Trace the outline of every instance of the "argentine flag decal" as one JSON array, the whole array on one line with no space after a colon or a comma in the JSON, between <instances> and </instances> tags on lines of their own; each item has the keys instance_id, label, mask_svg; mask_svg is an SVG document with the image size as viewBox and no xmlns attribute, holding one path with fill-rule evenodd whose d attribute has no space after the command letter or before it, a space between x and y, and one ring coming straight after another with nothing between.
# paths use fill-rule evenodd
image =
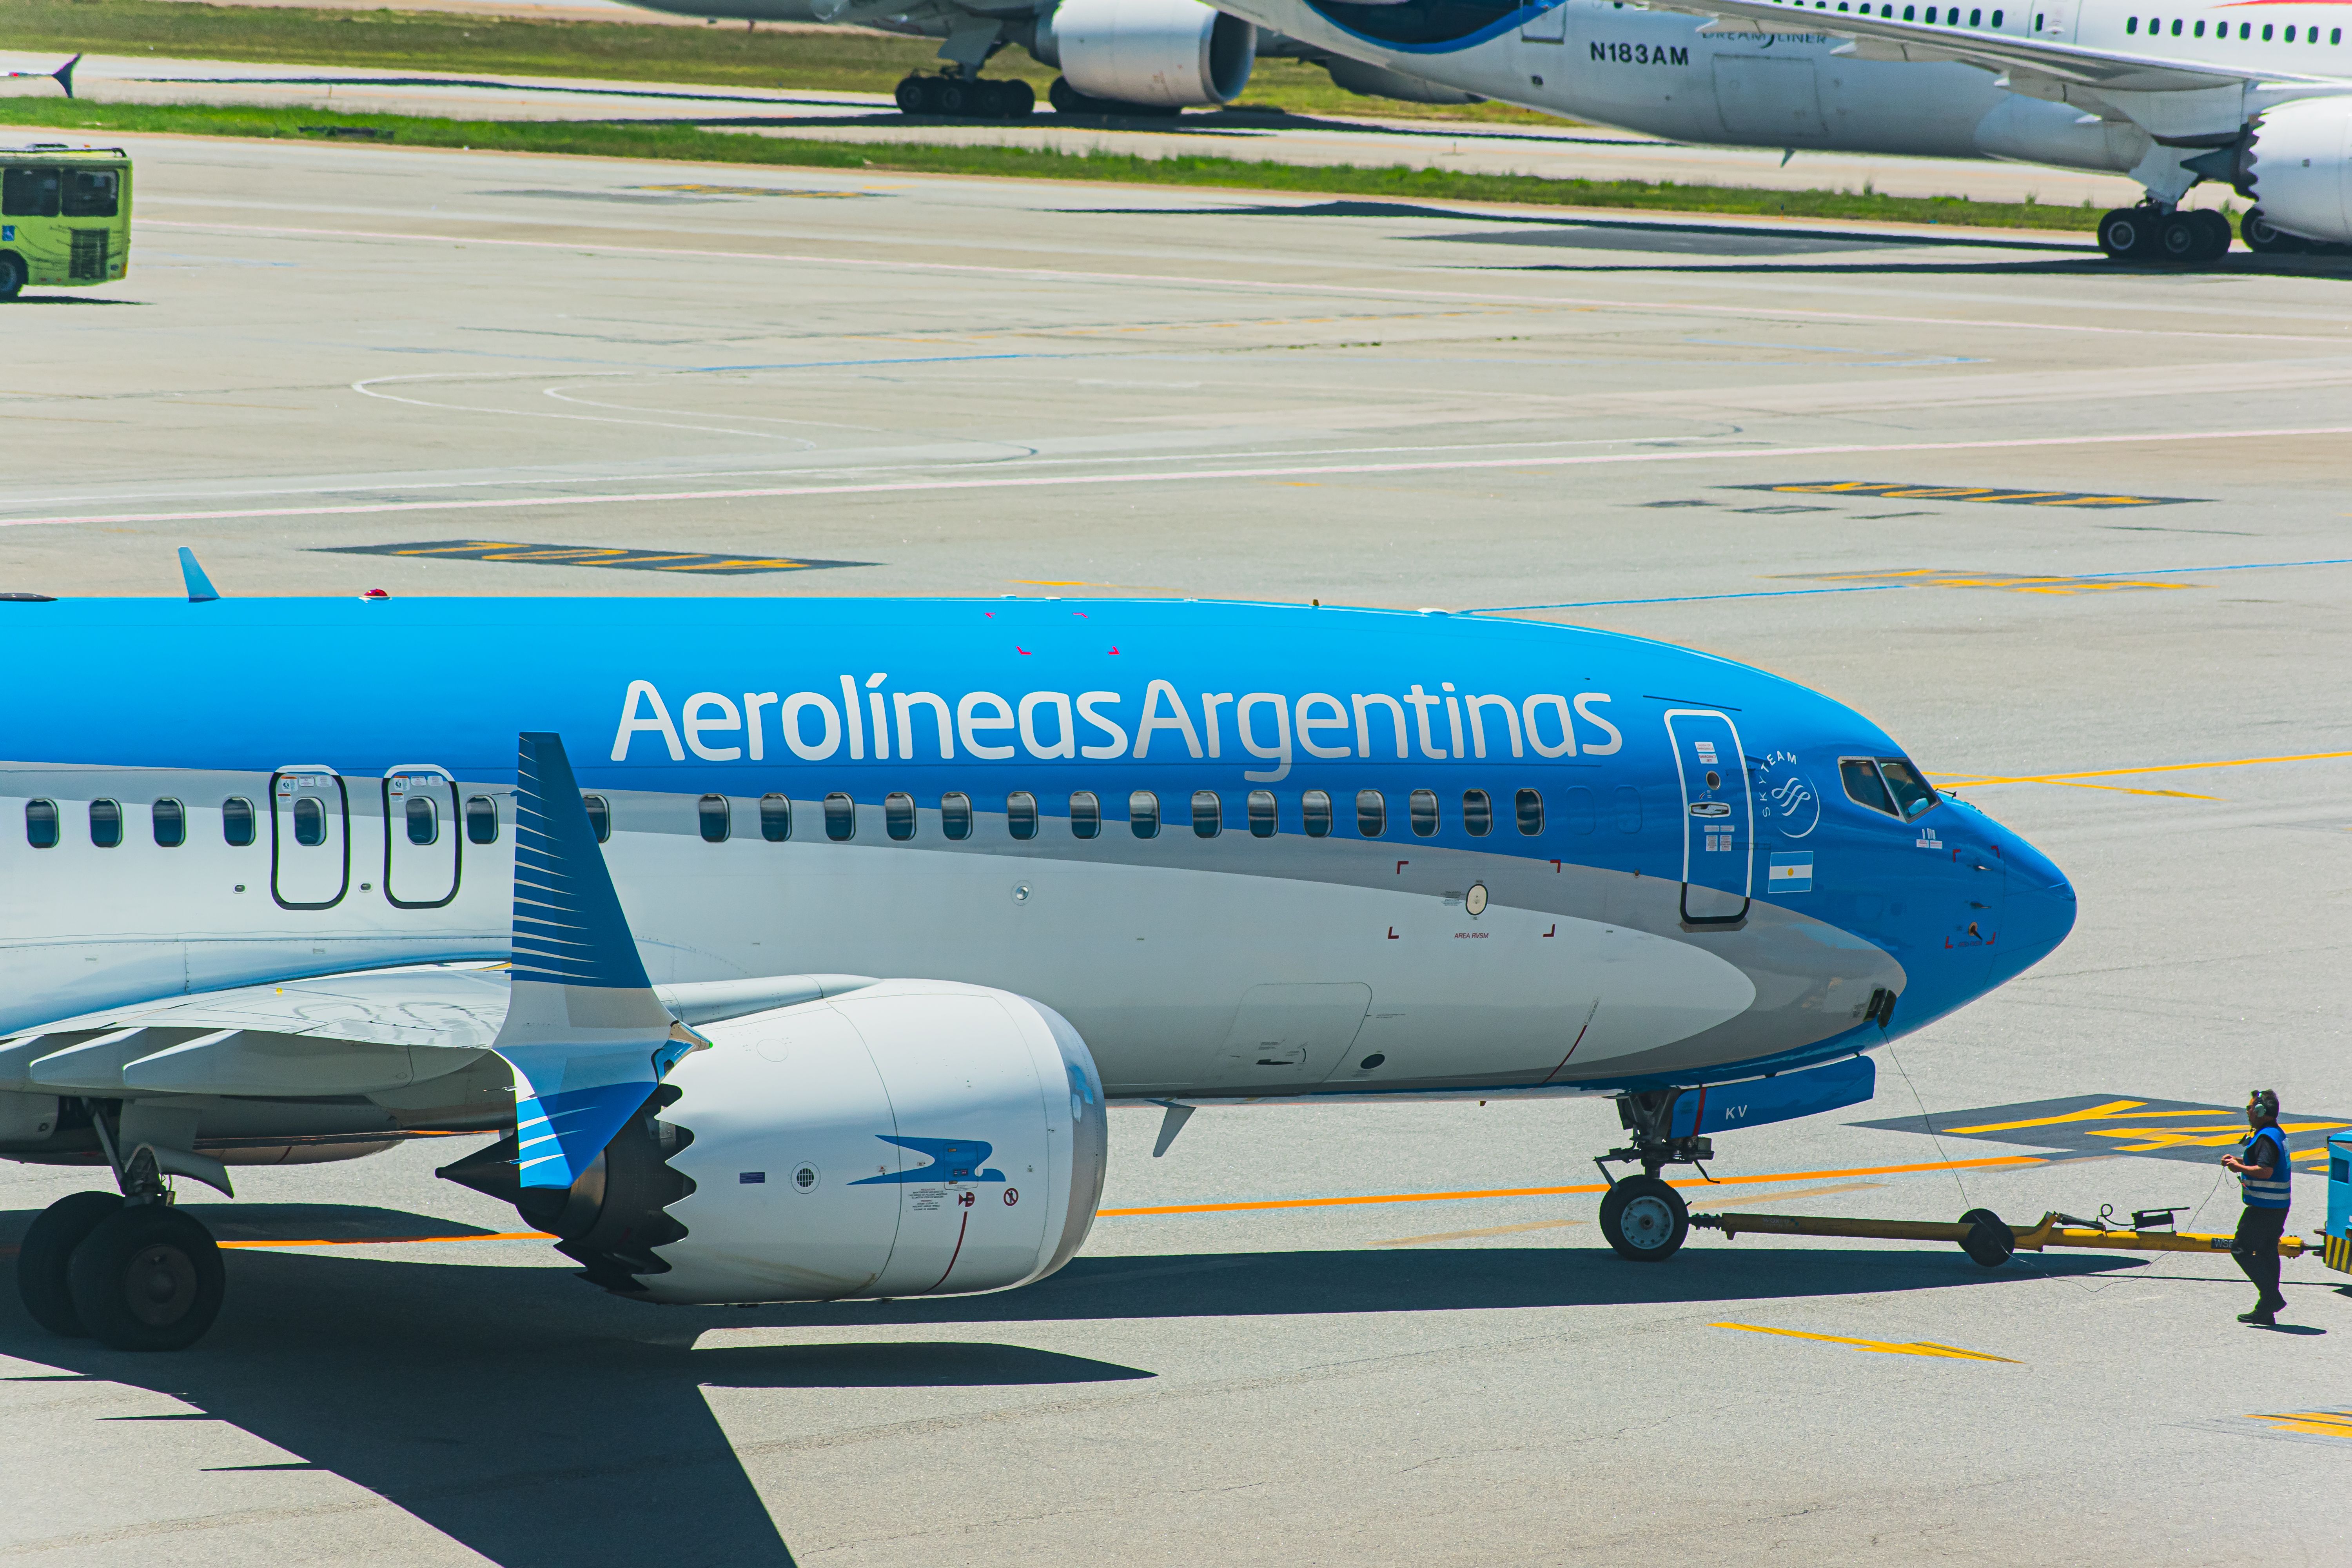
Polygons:
<instances>
[{"instance_id":1,"label":"argentine flag decal","mask_svg":"<svg viewBox=\"0 0 2352 1568\"><path fill-rule=\"evenodd\" d=\"M1767 892L1770 894L1807 893L1812 890L1813 854L1810 851L1770 854L1769 858Z\"/></svg>"}]
</instances>

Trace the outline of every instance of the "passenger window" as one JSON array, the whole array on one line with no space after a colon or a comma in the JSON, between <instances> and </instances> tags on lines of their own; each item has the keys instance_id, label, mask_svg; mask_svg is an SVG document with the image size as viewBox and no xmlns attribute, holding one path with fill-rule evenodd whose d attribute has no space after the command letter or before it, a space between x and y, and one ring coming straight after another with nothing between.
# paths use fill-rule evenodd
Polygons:
<instances>
[{"instance_id":1,"label":"passenger window","mask_svg":"<svg viewBox=\"0 0 2352 1568\"><path fill-rule=\"evenodd\" d=\"M856 809L852 797L845 793L835 792L827 794L824 800L823 807L826 835L834 842L848 842L854 837L856 827Z\"/></svg>"},{"instance_id":2,"label":"passenger window","mask_svg":"<svg viewBox=\"0 0 2352 1568\"><path fill-rule=\"evenodd\" d=\"M222 824L225 842L231 847L250 847L256 842L257 835L256 813L250 801L241 797L231 797L224 801L222 807Z\"/></svg>"},{"instance_id":3,"label":"passenger window","mask_svg":"<svg viewBox=\"0 0 2352 1568\"><path fill-rule=\"evenodd\" d=\"M592 794L582 795L583 805L596 840L600 845L608 842L611 835L612 822L610 804L606 797Z\"/></svg>"},{"instance_id":4,"label":"passenger window","mask_svg":"<svg viewBox=\"0 0 2352 1568\"><path fill-rule=\"evenodd\" d=\"M301 847L313 847L323 845L327 836L326 812L323 804L315 797L304 795L293 799L291 812L296 843Z\"/></svg>"},{"instance_id":5,"label":"passenger window","mask_svg":"<svg viewBox=\"0 0 2352 1568\"><path fill-rule=\"evenodd\" d=\"M1979 9L1971 9L1969 20L1969 25L1972 29L1980 26L1982 12Z\"/></svg>"},{"instance_id":6,"label":"passenger window","mask_svg":"<svg viewBox=\"0 0 2352 1568\"><path fill-rule=\"evenodd\" d=\"M908 793L895 792L886 795L884 801L886 833L890 839L900 841L911 840L916 834L917 812L912 796Z\"/></svg>"},{"instance_id":7,"label":"passenger window","mask_svg":"<svg viewBox=\"0 0 2352 1568\"><path fill-rule=\"evenodd\" d=\"M1564 792L1562 802L1566 824L1570 830L1579 835L1589 835L1596 831L1598 814L1597 798L1590 788L1576 785Z\"/></svg>"},{"instance_id":8,"label":"passenger window","mask_svg":"<svg viewBox=\"0 0 2352 1568\"><path fill-rule=\"evenodd\" d=\"M1160 830L1160 808L1156 795L1143 790L1131 793L1129 803L1129 821L1133 837L1141 839L1156 838Z\"/></svg>"},{"instance_id":9,"label":"passenger window","mask_svg":"<svg viewBox=\"0 0 2352 1568\"><path fill-rule=\"evenodd\" d=\"M62 214L68 217L112 217L117 216L119 174L116 171L78 169L66 172L62 199Z\"/></svg>"},{"instance_id":10,"label":"passenger window","mask_svg":"<svg viewBox=\"0 0 2352 1568\"><path fill-rule=\"evenodd\" d=\"M1209 791L1196 791L1192 797L1192 827L1196 837L1202 838L1212 838L1218 836L1222 827L1221 802L1216 794Z\"/></svg>"},{"instance_id":11,"label":"passenger window","mask_svg":"<svg viewBox=\"0 0 2352 1568\"><path fill-rule=\"evenodd\" d=\"M1413 790L1409 795L1409 819L1412 833L1418 837L1427 837L1435 835L1439 825L1439 813L1436 794L1428 790Z\"/></svg>"},{"instance_id":12,"label":"passenger window","mask_svg":"<svg viewBox=\"0 0 2352 1568\"><path fill-rule=\"evenodd\" d=\"M406 837L411 844L421 847L434 844L437 839L439 831L437 813L435 803L428 795L412 795L405 799L404 811Z\"/></svg>"},{"instance_id":13,"label":"passenger window","mask_svg":"<svg viewBox=\"0 0 2352 1568\"><path fill-rule=\"evenodd\" d=\"M970 837L972 827L972 811L969 796L961 793L942 794L940 806L942 836L950 840L964 840Z\"/></svg>"},{"instance_id":14,"label":"passenger window","mask_svg":"<svg viewBox=\"0 0 2352 1568\"><path fill-rule=\"evenodd\" d=\"M37 849L55 847L59 840L58 812L55 802L47 799L37 799L26 802L26 814L27 841L31 847Z\"/></svg>"},{"instance_id":15,"label":"passenger window","mask_svg":"<svg viewBox=\"0 0 2352 1568\"><path fill-rule=\"evenodd\" d=\"M714 844L727 841L731 833L731 813L730 802L722 795L706 795L698 801L698 822L700 836L704 841Z\"/></svg>"},{"instance_id":16,"label":"passenger window","mask_svg":"<svg viewBox=\"0 0 2352 1568\"><path fill-rule=\"evenodd\" d=\"M1533 837L1540 835L1545 826L1544 802L1539 792L1533 789L1521 789L1516 793L1517 826L1523 836Z\"/></svg>"},{"instance_id":17,"label":"passenger window","mask_svg":"<svg viewBox=\"0 0 2352 1568\"><path fill-rule=\"evenodd\" d=\"M467 798L464 814L467 839L478 847L497 842L499 835L499 814L496 801L489 796L477 795Z\"/></svg>"},{"instance_id":18,"label":"passenger window","mask_svg":"<svg viewBox=\"0 0 2352 1568\"><path fill-rule=\"evenodd\" d=\"M184 806L178 800L167 797L156 800L151 808L151 821L153 841L158 847L173 847L182 846L185 842L186 822Z\"/></svg>"},{"instance_id":19,"label":"passenger window","mask_svg":"<svg viewBox=\"0 0 2352 1568\"><path fill-rule=\"evenodd\" d=\"M1093 839L1099 836L1101 829L1101 813L1098 798L1093 792L1075 792L1069 799L1069 823L1073 837L1081 839Z\"/></svg>"},{"instance_id":20,"label":"passenger window","mask_svg":"<svg viewBox=\"0 0 2352 1568\"><path fill-rule=\"evenodd\" d=\"M760 821L762 839L773 843L789 841L792 831L792 810L790 799L782 794L772 793L762 796L760 802Z\"/></svg>"},{"instance_id":21,"label":"passenger window","mask_svg":"<svg viewBox=\"0 0 2352 1568\"><path fill-rule=\"evenodd\" d=\"M1269 791L1251 791L1247 797L1248 826L1252 836L1263 838L1275 837L1279 826L1276 796Z\"/></svg>"},{"instance_id":22,"label":"passenger window","mask_svg":"<svg viewBox=\"0 0 2352 1568\"><path fill-rule=\"evenodd\" d=\"M35 167L11 167L0 174L0 216L28 217L54 217L58 216L61 169Z\"/></svg>"},{"instance_id":23,"label":"passenger window","mask_svg":"<svg viewBox=\"0 0 2352 1568\"><path fill-rule=\"evenodd\" d=\"M1331 830L1333 811L1331 796L1322 790L1311 790L1302 793L1301 803L1304 833L1308 837L1318 838L1328 836Z\"/></svg>"},{"instance_id":24,"label":"passenger window","mask_svg":"<svg viewBox=\"0 0 2352 1568\"><path fill-rule=\"evenodd\" d=\"M1491 800L1486 791L1472 790L1465 792L1462 800L1463 824L1465 831L1472 837L1485 837L1491 831L1493 821Z\"/></svg>"},{"instance_id":25,"label":"passenger window","mask_svg":"<svg viewBox=\"0 0 2352 1568\"><path fill-rule=\"evenodd\" d=\"M2194 37L2200 38L2206 37L2207 24L2204 20L2199 20L2194 24L2193 32Z\"/></svg>"},{"instance_id":26,"label":"passenger window","mask_svg":"<svg viewBox=\"0 0 2352 1568\"><path fill-rule=\"evenodd\" d=\"M1360 837L1370 838L1381 837L1385 829L1385 802L1381 793L1374 790L1359 791L1356 801L1358 829Z\"/></svg>"},{"instance_id":27,"label":"passenger window","mask_svg":"<svg viewBox=\"0 0 2352 1568\"><path fill-rule=\"evenodd\" d=\"M90 838L94 847L109 848L119 847L122 838L122 813L119 803L108 798L91 801L89 811Z\"/></svg>"},{"instance_id":28,"label":"passenger window","mask_svg":"<svg viewBox=\"0 0 2352 1568\"><path fill-rule=\"evenodd\" d=\"M1870 809L1888 815L1896 815L1895 808L1881 780L1876 764L1868 759L1842 758L1839 766L1845 792L1851 800Z\"/></svg>"},{"instance_id":29,"label":"passenger window","mask_svg":"<svg viewBox=\"0 0 2352 1568\"><path fill-rule=\"evenodd\" d=\"M1614 792L1616 829L1622 834L1632 835L1640 833L1643 826L1643 802L1639 791L1632 786L1621 785Z\"/></svg>"},{"instance_id":30,"label":"passenger window","mask_svg":"<svg viewBox=\"0 0 2352 1568\"><path fill-rule=\"evenodd\" d=\"M1028 792L1012 792L1006 797L1006 820L1009 836L1017 840L1027 840L1035 837L1038 827L1038 811L1035 797Z\"/></svg>"},{"instance_id":31,"label":"passenger window","mask_svg":"<svg viewBox=\"0 0 2352 1568\"><path fill-rule=\"evenodd\" d=\"M1915 819L1939 803L1940 797L1907 761L1898 758L1879 759L1879 769L1886 785L1893 795L1901 816L1906 821Z\"/></svg>"},{"instance_id":32,"label":"passenger window","mask_svg":"<svg viewBox=\"0 0 2352 1568\"><path fill-rule=\"evenodd\" d=\"M2001 27L2003 20L2003 11L1996 10L1991 13L1990 25L1993 28L1998 29Z\"/></svg>"}]
</instances>

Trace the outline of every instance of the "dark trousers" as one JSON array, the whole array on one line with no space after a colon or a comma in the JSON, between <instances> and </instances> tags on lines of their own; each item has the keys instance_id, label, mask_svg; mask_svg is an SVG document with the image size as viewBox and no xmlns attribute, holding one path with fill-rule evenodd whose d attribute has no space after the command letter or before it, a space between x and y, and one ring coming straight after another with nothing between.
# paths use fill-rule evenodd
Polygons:
<instances>
[{"instance_id":1,"label":"dark trousers","mask_svg":"<svg viewBox=\"0 0 2352 1568\"><path fill-rule=\"evenodd\" d=\"M2260 1289L2263 1305L2284 1304L2278 1289L2281 1270L2279 1243L2289 1211L2284 1208L2244 1207L2234 1234L2231 1255L2244 1273Z\"/></svg>"}]
</instances>

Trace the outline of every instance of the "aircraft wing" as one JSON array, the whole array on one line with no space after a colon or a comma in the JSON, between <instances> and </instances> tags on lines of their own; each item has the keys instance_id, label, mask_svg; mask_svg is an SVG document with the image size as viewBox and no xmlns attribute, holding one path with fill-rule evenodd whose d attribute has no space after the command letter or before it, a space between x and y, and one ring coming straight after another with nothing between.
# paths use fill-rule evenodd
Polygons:
<instances>
[{"instance_id":1,"label":"aircraft wing","mask_svg":"<svg viewBox=\"0 0 2352 1568\"><path fill-rule=\"evenodd\" d=\"M1854 55L1872 59L1966 62L1998 73L2034 76L2069 86L2124 92L2187 92L2278 85L2305 89L2344 85L2328 77L2271 72L2256 73L2154 56L2098 49L2029 36L1918 22L1843 10L1783 0L1653 0L1653 8L1735 19L1774 32L1811 31L1853 37Z\"/></svg>"}]
</instances>

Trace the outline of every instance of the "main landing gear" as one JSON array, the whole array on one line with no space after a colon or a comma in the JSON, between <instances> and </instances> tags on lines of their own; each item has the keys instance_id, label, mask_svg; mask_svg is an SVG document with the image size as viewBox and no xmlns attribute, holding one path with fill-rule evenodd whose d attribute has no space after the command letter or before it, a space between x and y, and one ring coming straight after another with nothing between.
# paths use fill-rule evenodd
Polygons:
<instances>
[{"instance_id":1,"label":"main landing gear","mask_svg":"<svg viewBox=\"0 0 2352 1568\"><path fill-rule=\"evenodd\" d=\"M111 1349L163 1352L191 1346L208 1331L219 1312L225 1294L225 1273L215 1244L204 1225L173 1208L151 1152L142 1149L124 1175L125 1195L93 1191L72 1194L45 1209L27 1231L17 1258L17 1286L27 1313L40 1325L61 1337L94 1339Z\"/></svg>"},{"instance_id":2,"label":"main landing gear","mask_svg":"<svg viewBox=\"0 0 2352 1568\"><path fill-rule=\"evenodd\" d=\"M904 114L995 120L1028 118L1035 105L1035 94L1027 82L1014 79L967 79L952 72L910 75L897 85L894 99Z\"/></svg>"},{"instance_id":3,"label":"main landing gear","mask_svg":"<svg viewBox=\"0 0 2352 1568\"><path fill-rule=\"evenodd\" d=\"M1631 1144L1595 1159L1610 1185L1600 1205L1600 1222L1604 1236L1620 1257L1633 1262L1659 1262L1672 1257L1685 1242L1690 1226L1689 1208L1678 1192L1658 1175L1664 1165L1687 1163L1699 1167L1712 1156L1711 1140L1698 1135L1673 1136L1672 1122L1676 1089L1629 1092L1616 1098L1622 1123L1633 1135ZM1612 1176L1609 1164L1638 1162L1643 1169L1640 1175Z\"/></svg>"},{"instance_id":4,"label":"main landing gear","mask_svg":"<svg viewBox=\"0 0 2352 1568\"><path fill-rule=\"evenodd\" d=\"M2218 259L2229 251L2232 237L2228 219L2213 210L2166 208L2150 201L2133 207L2110 210L2101 218L2096 234L2100 248L2111 259L2202 265Z\"/></svg>"}]
</instances>

